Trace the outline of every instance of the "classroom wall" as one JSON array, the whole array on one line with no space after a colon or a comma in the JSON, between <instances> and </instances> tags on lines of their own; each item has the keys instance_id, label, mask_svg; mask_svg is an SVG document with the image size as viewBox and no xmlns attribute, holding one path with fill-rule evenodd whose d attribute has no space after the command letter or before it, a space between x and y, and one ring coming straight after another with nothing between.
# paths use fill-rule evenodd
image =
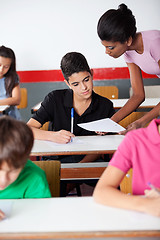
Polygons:
<instances>
[{"instance_id":1,"label":"classroom wall","mask_svg":"<svg viewBox=\"0 0 160 240\"><path fill-rule=\"evenodd\" d=\"M153 29L160 29L160 19L159 14L160 4L160 0L122 0L124 1L116 0L56 0L0 0L1 12L0 16L1 28L1 32L0 45L4 45L10 47L15 51L17 60L17 68L21 81L21 86L27 88L29 97L28 108L22 111L23 118L26 122L31 116L30 111L31 107L43 99L46 94L53 89L65 88L62 75L59 68L61 57L69 51L79 51L85 55L91 68L95 69L95 85L118 85L120 92L120 96L124 97L128 97L129 77L123 57L116 59L111 58L104 53L105 49L100 43L96 30L98 20L105 11L111 8L117 8L120 3L124 2L132 11L136 18L138 31ZM149 80L147 75L145 79L147 83L159 84L158 80L153 77Z\"/></svg>"}]
</instances>

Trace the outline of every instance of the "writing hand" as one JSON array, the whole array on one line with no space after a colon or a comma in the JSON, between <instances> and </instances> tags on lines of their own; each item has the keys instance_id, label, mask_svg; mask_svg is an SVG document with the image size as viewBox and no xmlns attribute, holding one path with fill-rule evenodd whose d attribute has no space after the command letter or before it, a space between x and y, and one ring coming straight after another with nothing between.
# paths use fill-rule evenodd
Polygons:
<instances>
[{"instance_id":1,"label":"writing hand","mask_svg":"<svg viewBox=\"0 0 160 240\"><path fill-rule=\"evenodd\" d=\"M147 188L144 192L146 197L151 198L153 198L160 197L160 189L156 188L156 189L147 190Z\"/></svg>"},{"instance_id":2,"label":"writing hand","mask_svg":"<svg viewBox=\"0 0 160 240\"><path fill-rule=\"evenodd\" d=\"M59 130L61 131L53 132L53 136L52 141L56 142L57 143L65 144L70 142L72 137L75 137L75 135L68 131L64 130Z\"/></svg>"}]
</instances>

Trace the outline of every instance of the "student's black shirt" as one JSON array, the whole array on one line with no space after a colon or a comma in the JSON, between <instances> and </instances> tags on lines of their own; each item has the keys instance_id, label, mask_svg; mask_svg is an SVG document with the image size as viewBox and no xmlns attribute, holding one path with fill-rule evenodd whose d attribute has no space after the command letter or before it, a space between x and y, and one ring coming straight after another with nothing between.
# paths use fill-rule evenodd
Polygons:
<instances>
[{"instance_id":1,"label":"student's black shirt","mask_svg":"<svg viewBox=\"0 0 160 240\"><path fill-rule=\"evenodd\" d=\"M73 91L70 89L65 89L61 90L55 90L49 93L45 98L37 112L34 114L32 118L36 120L43 125L44 123L49 121L53 123L53 130L55 131L64 130L71 131L71 109L73 106ZM114 113L113 103L108 99L101 96L97 94L93 91L92 94L92 100L90 105L82 115L80 117L74 110L74 123L73 132L75 136L95 135L97 133L83 129L76 124L80 123L84 123L105 118L110 118Z\"/></svg>"}]
</instances>

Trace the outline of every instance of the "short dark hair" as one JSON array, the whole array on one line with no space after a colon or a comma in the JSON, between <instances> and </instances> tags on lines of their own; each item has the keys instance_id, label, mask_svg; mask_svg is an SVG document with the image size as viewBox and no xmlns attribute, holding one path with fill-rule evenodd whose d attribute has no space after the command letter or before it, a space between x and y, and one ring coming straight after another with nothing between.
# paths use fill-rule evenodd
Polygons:
<instances>
[{"instance_id":1,"label":"short dark hair","mask_svg":"<svg viewBox=\"0 0 160 240\"><path fill-rule=\"evenodd\" d=\"M123 43L129 39L129 37L130 37L134 38L137 29L136 26L136 21L134 16L133 15L131 10L124 4L120 4L117 10L115 9L111 9L105 12L101 17L98 22L97 31L99 38L103 41L108 41L119 42Z\"/></svg>"},{"instance_id":2,"label":"short dark hair","mask_svg":"<svg viewBox=\"0 0 160 240\"><path fill-rule=\"evenodd\" d=\"M18 168L24 166L27 161L27 157L28 158L33 145L34 140L32 131L28 125L24 122L23 121L19 121L8 116L3 116L1 117L0 118L0 167L3 161L8 162L8 165L15 167L13 168Z\"/></svg>"},{"instance_id":3,"label":"short dark hair","mask_svg":"<svg viewBox=\"0 0 160 240\"><path fill-rule=\"evenodd\" d=\"M81 53L75 52L70 52L63 56L63 57L61 61L60 67L64 77L68 82L69 78L72 74L86 71L90 73L91 73L91 71L86 59Z\"/></svg>"}]
</instances>

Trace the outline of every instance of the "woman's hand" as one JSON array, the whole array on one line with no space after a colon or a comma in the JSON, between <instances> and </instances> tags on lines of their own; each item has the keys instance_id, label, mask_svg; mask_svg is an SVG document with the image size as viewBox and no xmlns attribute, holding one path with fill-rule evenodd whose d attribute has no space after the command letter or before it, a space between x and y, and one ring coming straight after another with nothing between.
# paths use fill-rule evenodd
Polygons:
<instances>
[{"instance_id":1,"label":"woman's hand","mask_svg":"<svg viewBox=\"0 0 160 240\"><path fill-rule=\"evenodd\" d=\"M127 126L126 130L119 132L119 134L124 135L128 132L132 130L144 127L144 124L142 123L138 120L134 121L136 122L133 122Z\"/></svg>"}]
</instances>

